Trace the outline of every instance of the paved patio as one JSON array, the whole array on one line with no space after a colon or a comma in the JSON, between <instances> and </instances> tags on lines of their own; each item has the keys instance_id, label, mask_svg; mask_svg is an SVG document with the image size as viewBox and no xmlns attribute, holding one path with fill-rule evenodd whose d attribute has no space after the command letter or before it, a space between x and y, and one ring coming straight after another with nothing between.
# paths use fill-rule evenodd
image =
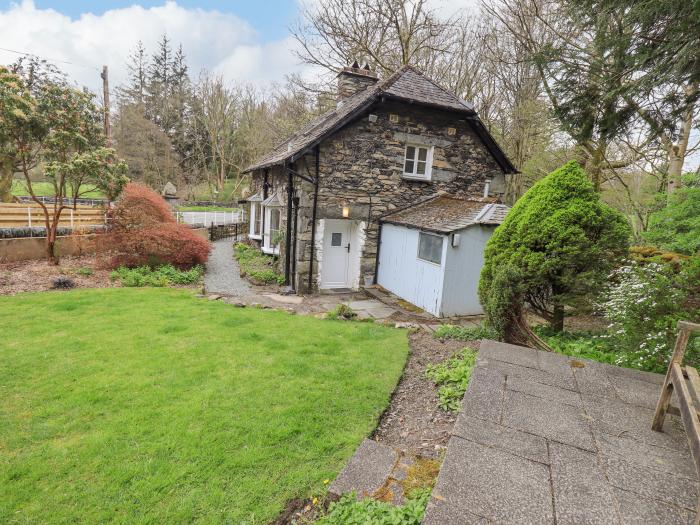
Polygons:
<instances>
[{"instance_id":1,"label":"paved patio","mask_svg":"<svg viewBox=\"0 0 700 525\"><path fill-rule=\"evenodd\" d=\"M688 524L694 519L698 493L697 478L682 424L677 417L667 416L663 434L651 431L651 420L662 380L661 376L490 341L484 341L430 502L423 523L427 525L504 523L551 524L638 524Z\"/></svg>"}]
</instances>

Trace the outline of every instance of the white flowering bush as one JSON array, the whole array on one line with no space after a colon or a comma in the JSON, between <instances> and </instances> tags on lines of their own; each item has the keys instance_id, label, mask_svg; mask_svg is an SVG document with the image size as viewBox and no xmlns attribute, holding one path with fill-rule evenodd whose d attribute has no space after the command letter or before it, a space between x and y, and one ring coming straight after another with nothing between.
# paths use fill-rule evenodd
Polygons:
<instances>
[{"instance_id":1,"label":"white flowering bush","mask_svg":"<svg viewBox=\"0 0 700 525\"><path fill-rule=\"evenodd\" d=\"M692 318L693 313L685 306L689 291L684 281L687 277L685 272L676 270L669 265L653 262L645 264L630 263L614 271L610 277L610 284L599 307L609 323L607 334L598 337L606 340L607 345L619 349L617 364L631 367L660 372L664 371L670 358L676 336L676 324L679 319ZM692 356L698 353L697 341L692 341L688 354Z\"/></svg>"}]
</instances>

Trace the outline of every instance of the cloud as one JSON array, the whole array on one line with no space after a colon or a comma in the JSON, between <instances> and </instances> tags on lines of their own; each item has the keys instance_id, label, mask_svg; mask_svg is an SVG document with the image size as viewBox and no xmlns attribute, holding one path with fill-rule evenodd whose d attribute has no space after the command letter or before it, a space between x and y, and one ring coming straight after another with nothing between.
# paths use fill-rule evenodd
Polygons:
<instances>
[{"instance_id":1,"label":"cloud","mask_svg":"<svg viewBox=\"0 0 700 525\"><path fill-rule=\"evenodd\" d=\"M149 54L155 51L157 42L165 32L175 46L181 43L186 54L192 78L196 78L203 67L220 73L227 79L265 85L273 81L282 81L287 73L308 71L293 54L294 43L290 38L261 44L261 37L248 22L232 14L198 8L184 8L172 0L160 6L147 8L136 5L107 11L100 15L84 14L75 20L53 9L38 9L31 0L25 0L0 13L0 47L34 54L53 60L80 86L86 86L97 93L101 89L99 71L104 63L109 66L111 83L116 86L127 79L127 57L138 40L142 40ZM9 63L15 61L18 55L0 50L0 63Z\"/></svg>"}]
</instances>

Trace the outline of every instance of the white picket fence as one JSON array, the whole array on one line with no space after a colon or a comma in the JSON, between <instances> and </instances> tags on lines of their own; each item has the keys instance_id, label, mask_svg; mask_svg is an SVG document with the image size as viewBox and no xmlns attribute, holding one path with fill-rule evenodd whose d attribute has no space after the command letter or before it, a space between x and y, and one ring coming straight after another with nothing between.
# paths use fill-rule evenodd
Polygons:
<instances>
[{"instance_id":1,"label":"white picket fence","mask_svg":"<svg viewBox=\"0 0 700 525\"><path fill-rule=\"evenodd\" d=\"M237 210L235 211L179 211L175 212L178 222L190 225L201 224L207 226L232 224L245 222L245 215L243 210Z\"/></svg>"}]
</instances>

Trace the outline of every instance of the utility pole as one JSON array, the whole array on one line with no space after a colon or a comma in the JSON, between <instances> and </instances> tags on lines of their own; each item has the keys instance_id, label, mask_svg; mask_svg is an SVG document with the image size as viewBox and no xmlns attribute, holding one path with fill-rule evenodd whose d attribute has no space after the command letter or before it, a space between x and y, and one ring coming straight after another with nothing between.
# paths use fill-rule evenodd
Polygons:
<instances>
[{"instance_id":1,"label":"utility pole","mask_svg":"<svg viewBox=\"0 0 700 525\"><path fill-rule=\"evenodd\" d=\"M101 75L103 82L103 97L104 119L104 132L105 134L107 147L112 147L112 138L110 120L110 109L109 88L108 69L107 65L104 65Z\"/></svg>"}]
</instances>

